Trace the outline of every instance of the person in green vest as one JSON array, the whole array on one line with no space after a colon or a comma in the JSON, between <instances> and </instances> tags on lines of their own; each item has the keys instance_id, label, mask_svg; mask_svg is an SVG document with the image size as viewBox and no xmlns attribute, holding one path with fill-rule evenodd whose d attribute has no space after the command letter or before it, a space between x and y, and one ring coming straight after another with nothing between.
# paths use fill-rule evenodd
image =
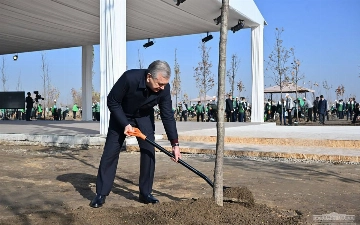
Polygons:
<instances>
[{"instance_id":1,"label":"person in green vest","mask_svg":"<svg viewBox=\"0 0 360 225\"><path fill-rule=\"evenodd\" d=\"M238 105L238 121L241 122L245 122L244 117L245 119L245 113L246 109L245 102L244 102L242 97L241 96L240 101Z\"/></svg>"},{"instance_id":2,"label":"person in green vest","mask_svg":"<svg viewBox=\"0 0 360 225\"><path fill-rule=\"evenodd\" d=\"M233 109L232 118L232 122L236 122L238 117L238 97L235 98L234 96L232 97L233 103Z\"/></svg>"},{"instance_id":3,"label":"person in green vest","mask_svg":"<svg viewBox=\"0 0 360 225\"><path fill-rule=\"evenodd\" d=\"M211 122L217 122L217 102L215 100L211 100L209 103L208 114L209 116L208 121Z\"/></svg>"},{"instance_id":4,"label":"person in green vest","mask_svg":"<svg viewBox=\"0 0 360 225\"><path fill-rule=\"evenodd\" d=\"M101 103L97 102L95 104L95 117L96 121L100 121L100 104Z\"/></svg>"},{"instance_id":5,"label":"person in green vest","mask_svg":"<svg viewBox=\"0 0 360 225\"><path fill-rule=\"evenodd\" d=\"M343 100L341 98L338 105L337 104L337 109L339 117L339 119L344 119L344 114L343 110L344 110L343 104Z\"/></svg>"},{"instance_id":6,"label":"person in green vest","mask_svg":"<svg viewBox=\"0 0 360 225\"><path fill-rule=\"evenodd\" d=\"M51 109L51 110L53 117L54 120L59 120L58 109L57 105L56 104L56 100L54 100L54 104Z\"/></svg>"},{"instance_id":7,"label":"person in green vest","mask_svg":"<svg viewBox=\"0 0 360 225\"><path fill-rule=\"evenodd\" d=\"M40 118L41 120L42 116L43 109L41 104L38 104L37 111L37 116L39 120Z\"/></svg>"},{"instance_id":8,"label":"person in green vest","mask_svg":"<svg viewBox=\"0 0 360 225\"><path fill-rule=\"evenodd\" d=\"M195 117L195 106L197 105L193 104L194 105L190 106L188 110L189 110L188 115L189 116L191 116L191 118Z\"/></svg>"},{"instance_id":9,"label":"person in green vest","mask_svg":"<svg viewBox=\"0 0 360 225\"><path fill-rule=\"evenodd\" d=\"M77 103L76 102L73 106L72 110L73 114L73 119L76 119L76 115L79 110Z\"/></svg>"},{"instance_id":10,"label":"person in green vest","mask_svg":"<svg viewBox=\"0 0 360 225\"><path fill-rule=\"evenodd\" d=\"M197 121L198 123L201 116L201 122L204 122L205 109L204 105L201 104L201 101L198 101L198 103L195 107L195 111L197 116Z\"/></svg>"},{"instance_id":11,"label":"person in green vest","mask_svg":"<svg viewBox=\"0 0 360 225\"><path fill-rule=\"evenodd\" d=\"M65 120L66 119L66 115L67 117L69 112L69 107L67 106L65 106L63 111L62 112L62 120Z\"/></svg>"},{"instance_id":12,"label":"person in green vest","mask_svg":"<svg viewBox=\"0 0 360 225\"><path fill-rule=\"evenodd\" d=\"M20 114L19 112L19 118L17 119L21 120L25 120L25 115L24 117L26 110L25 109L21 109L19 110Z\"/></svg>"}]
</instances>

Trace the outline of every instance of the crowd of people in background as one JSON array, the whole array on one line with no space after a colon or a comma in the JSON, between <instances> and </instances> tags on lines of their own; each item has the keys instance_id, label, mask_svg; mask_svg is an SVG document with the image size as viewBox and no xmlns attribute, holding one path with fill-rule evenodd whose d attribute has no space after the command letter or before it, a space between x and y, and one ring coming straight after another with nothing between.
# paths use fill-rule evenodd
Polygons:
<instances>
[{"instance_id":1,"label":"crowd of people in background","mask_svg":"<svg viewBox=\"0 0 360 225\"><path fill-rule=\"evenodd\" d=\"M357 103L354 97L350 98L346 101L342 99L333 101L335 102L329 104L323 95L318 96L312 101L311 101L305 97L300 97L294 100L291 98L290 94L287 93L284 98L277 102L276 104L270 99L265 103L264 108L264 121L276 121L278 118L280 121L280 125L292 125L294 120L295 122L299 122L303 119L307 122L318 122L324 125L326 121L337 119L351 121L351 123L355 123L359 115L359 103Z\"/></svg>"},{"instance_id":2,"label":"crowd of people in background","mask_svg":"<svg viewBox=\"0 0 360 225\"><path fill-rule=\"evenodd\" d=\"M184 100L178 103L173 109L174 116L177 121L184 122L188 121L188 118L196 118L196 122L216 122L218 119L217 115L218 103L215 95L212 99L207 102L199 101L196 103L189 103ZM227 116L229 122L244 122L249 121L251 113L251 108L244 97L232 97L230 94L229 97L226 101L226 108L225 112ZM155 107L155 115L156 119L160 119L160 112L158 108L159 107Z\"/></svg>"},{"instance_id":3,"label":"crowd of people in background","mask_svg":"<svg viewBox=\"0 0 360 225\"><path fill-rule=\"evenodd\" d=\"M325 99L323 95L318 96L312 101L303 96L293 100L290 94L286 93L284 98L275 103L270 98L264 105L264 121L275 121L279 120L280 125L293 125L293 120L295 123L303 121L308 122L318 122L323 125L327 121L336 119L350 121L354 124L360 115L360 107L354 96L346 100L340 99L330 103ZM46 118L52 120L64 120L72 118L74 120L82 118L82 108L75 102L71 109L67 106L58 106L56 99L51 106L44 108L40 102L34 101L29 91L25 100L25 109L10 110L0 109L0 119L7 119L9 118L28 121L37 119L37 120ZM213 99L207 102L199 101L196 103L187 102L184 100L178 103L177 107L173 108L174 117L179 121L188 121L188 118L196 118L197 122L217 122L217 106L216 95ZM225 121L230 122L245 122L250 120L251 112L251 107L244 97L235 97L229 94L225 101ZM100 102L94 101L92 105L92 121L100 121ZM154 109L156 119L160 119L160 112L157 106Z\"/></svg>"},{"instance_id":4,"label":"crowd of people in background","mask_svg":"<svg viewBox=\"0 0 360 225\"><path fill-rule=\"evenodd\" d=\"M31 121L32 120L44 120L44 119L57 121L64 120L68 120L73 119L71 120L81 119L83 110L81 106L80 108L77 103L74 103L71 109L66 105L59 106L56 99L55 99L49 107L44 108L42 104L38 101L35 101L32 97L30 92L28 92L25 101L24 109L0 109L0 120L6 120L10 119ZM92 105L92 121L100 121L100 104L98 101L94 101Z\"/></svg>"}]
</instances>

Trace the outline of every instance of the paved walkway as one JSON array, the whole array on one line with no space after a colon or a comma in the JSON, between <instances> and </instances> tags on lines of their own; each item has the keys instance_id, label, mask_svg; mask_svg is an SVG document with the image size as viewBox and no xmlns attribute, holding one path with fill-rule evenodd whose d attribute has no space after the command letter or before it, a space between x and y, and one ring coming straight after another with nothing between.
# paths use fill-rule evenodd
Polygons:
<instances>
[{"instance_id":1,"label":"paved walkway","mask_svg":"<svg viewBox=\"0 0 360 225\"><path fill-rule=\"evenodd\" d=\"M360 126L276 126L275 123L224 123L226 140L225 149L227 155L243 156L284 157L307 159L348 161L355 162L360 162ZM105 136L99 134L100 122L66 121L0 121L0 142L23 145L34 144L51 145L67 147L76 147L103 146L105 140ZM177 122L178 133L181 141L182 151L190 153L208 153L213 154L216 148L215 144L217 132L216 123ZM162 140L165 133L161 121L156 121L156 138L158 142L168 148L170 147L168 141ZM135 145L134 139L128 139L129 150L137 150Z\"/></svg>"}]
</instances>

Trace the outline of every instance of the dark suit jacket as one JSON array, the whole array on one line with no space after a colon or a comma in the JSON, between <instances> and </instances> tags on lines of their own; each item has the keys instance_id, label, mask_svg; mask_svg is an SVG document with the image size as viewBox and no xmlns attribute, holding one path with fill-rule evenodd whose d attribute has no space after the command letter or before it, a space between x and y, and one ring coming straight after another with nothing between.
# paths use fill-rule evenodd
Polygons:
<instances>
[{"instance_id":1,"label":"dark suit jacket","mask_svg":"<svg viewBox=\"0 0 360 225\"><path fill-rule=\"evenodd\" d=\"M160 115L167 135L169 140L178 139L176 124L172 111L172 104L170 92L170 86L168 83L164 89L156 93L147 88L146 81L147 69L134 69L127 71L120 77L111 90L107 97L107 105L110 111L110 118L109 127L120 131L118 132L123 132L124 128L129 124L133 125L131 121L135 120L140 130L146 135L147 133L155 131L154 116L154 111L153 107L158 104L160 111Z\"/></svg>"},{"instance_id":2,"label":"dark suit jacket","mask_svg":"<svg viewBox=\"0 0 360 225\"><path fill-rule=\"evenodd\" d=\"M226 112L230 112L234 110L233 107L233 101L231 99L227 98L226 101L226 106L225 110Z\"/></svg>"},{"instance_id":3,"label":"dark suit jacket","mask_svg":"<svg viewBox=\"0 0 360 225\"><path fill-rule=\"evenodd\" d=\"M323 99L325 100L319 100L318 107L318 112L322 114L325 114L327 110L327 100Z\"/></svg>"}]
</instances>

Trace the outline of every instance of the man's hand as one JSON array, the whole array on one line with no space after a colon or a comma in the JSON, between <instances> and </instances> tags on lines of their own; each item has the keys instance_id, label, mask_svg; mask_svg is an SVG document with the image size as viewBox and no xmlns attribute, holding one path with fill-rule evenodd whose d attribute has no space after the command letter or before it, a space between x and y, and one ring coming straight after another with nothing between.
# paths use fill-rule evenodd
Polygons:
<instances>
[{"instance_id":1,"label":"man's hand","mask_svg":"<svg viewBox=\"0 0 360 225\"><path fill-rule=\"evenodd\" d=\"M179 158L180 160L181 156L181 155L179 146L176 146L172 147L172 152L175 158L170 158L175 162L177 162Z\"/></svg>"},{"instance_id":2,"label":"man's hand","mask_svg":"<svg viewBox=\"0 0 360 225\"><path fill-rule=\"evenodd\" d=\"M126 126L124 130L124 134L127 136L132 136L129 134L134 132L134 129L133 128L130 124Z\"/></svg>"}]
</instances>

